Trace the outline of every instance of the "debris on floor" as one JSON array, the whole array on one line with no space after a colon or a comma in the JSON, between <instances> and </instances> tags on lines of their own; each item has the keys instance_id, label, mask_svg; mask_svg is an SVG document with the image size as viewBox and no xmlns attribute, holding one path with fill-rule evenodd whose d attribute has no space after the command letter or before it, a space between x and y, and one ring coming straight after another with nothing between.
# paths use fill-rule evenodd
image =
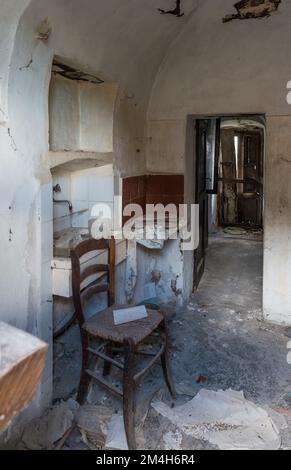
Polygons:
<instances>
[{"instance_id":1,"label":"debris on floor","mask_svg":"<svg viewBox=\"0 0 291 470\"><path fill-rule=\"evenodd\" d=\"M291 406L291 392L288 392L284 397L285 402L290 406Z\"/></svg>"},{"instance_id":2,"label":"debris on floor","mask_svg":"<svg viewBox=\"0 0 291 470\"><path fill-rule=\"evenodd\" d=\"M159 413L170 420L180 431L197 439L201 439L209 442L222 450L240 449L241 450L275 450L281 448L281 441L279 432L274 423L266 411L253 403L245 399L243 392L238 392L231 390L217 392L204 389L198 393L194 399L184 405L172 409L160 401L153 404L153 408Z\"/></svg>"},{"instance_id":3,"label":"debris on floor","mask_svg":"<svg viewBox=\"0 0 291 470\"><path fill-rule=\"evenodd\" d=\"M182 449L183 436L181 432L177 430L178 431L172 432L174 431L170 431L165 434L163 438L165 446L165 450Z\"/></svg>"},{"instance_id":4,"label":"debris on floor","mask_svg":"<svg viewBox=\"0 0 291 470\"><path fill-rule=\"evenodd\" d=\"M197 393L197 387L194 386L187 383L181 382L176 385L176 391L178 395L182 395L191 397L192 399Z\"/></svg>"},{"instance_id":5,"label":"debris on floor","mask_svg":"<svg viewBox=\"0 0 291 470\"><path fill-rule=\"evenodd\" d=\"M232 235L246 235L248 233L247 230L241 227L225 227L223 231L224 233Z\"/></svg>"},{"instance_id":6,"label":"debris on floor","mask_svg":"<svg viewBox=\"0 0 291 470\"><path fill-rule=\"evenodd\" d=\"M55 444L62 439L65 434L72 428L76 414L80 406L73 400L71 399L66 402L62 402L51 408L40 418L34 420L25 430L22 437L21 447L31 450L36 450L53 449Z\"/></svg>"},{"instance_id":7,"label":"debris on floor","mask_svg":"<svg viewBox=\"0 0 291 470\"><path fill-rule=\"evenodd\" d=\"M76 418L76 423L81 433L83 442L92 450L100 449L104 448L113 412L108 407L100 406L85 405L79 409Z\"/></svg>"},{"instance_id":8,"label":"debris on floor","mask_svg":"<svg viewBox=\"0 0 291 470\"><path fill-rule=\"evenodd\" d=\"M106 442L106 450L128 450L127 440L125 431L123 415L120 414L113 415L110 423L107 437Z\"/></svg>"}]
</instances>

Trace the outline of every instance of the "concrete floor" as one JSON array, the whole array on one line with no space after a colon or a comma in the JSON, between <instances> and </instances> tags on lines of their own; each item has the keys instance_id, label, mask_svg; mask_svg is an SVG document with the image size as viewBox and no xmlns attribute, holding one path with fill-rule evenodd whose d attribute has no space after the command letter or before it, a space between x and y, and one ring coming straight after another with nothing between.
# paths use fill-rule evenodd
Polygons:
<instances>
[{"instance_id":1,"label":"concrete floor","mask_svg":"<svg viewBox=\"0 0 291 470\"><path fill-rule=\"evenodd\" d=\"M229 237L221 235L216 235L209 238L209 246L206 258L206 267L205 272L197 292L197 302L209 304L215 304L220 307L233 308L237 311L241 308L244 309L258 310L262 308L263 257L263 242L241 237Z\"/></svg>"},{"instance_id":2,"label":"concrete floor","mask_svg":"<svg viewBox=\"0 0 291 470\"><path fill-rule=\"evenodd\" d=\"M207 377L207 389L222 389L231 388L244 391L247 397L263 404L281 404L287 386L291 388L291 368L287 363L287 339L282 328L264 323L261 310L262 298L262 242L225 238L211 238L209 246L205 273L198 290L192 298L193 310L184 311L179 318L173 320L171 331L174 344L177 352L174 356L174 366L177 381L186 380L191 384L199 374Z\"/></svg>"},{"instance_id":3,"label":"concrete floor","mask_svg":"<svg viewBox=\"0 0 291 470\"><path fill-rule=\"evenodd\" d=\"M173 372L179 396L176 404L181 404L193 397L201 388L244 391L246 398L262 406L277 410L285 417L290 427L291 403L287 401L286 396L291 390L291 367L287 362L287 343L289 339L284 328L264 323L262 316L262 242L253 240L220 236L215 236L210 239L205 273L198 290L192 297L188 306L182 309L169 322L171 345L171 357ZM56 344L57 356L55 366L55 399L67 398L75 392L77 387L80 352L76 339L77 331L73 329ZM149 401L155 393L170 404L171 400L164 387L159 366L155 368L142 388L143 392L137 406L139 416L150 410L144 426L145 441L141 445L145 448L163 448L162 435L170 426L158 418L150 407ZM111 402L104 392L97 389L95 396L95 402L117 407L116 402ZM184 448L213 448L205 442L191 440L185 441ZM283 447L291 447L291 439L289 430L282 431ZM200 375L204 378L202 384L196 383Z\"/></svg>"}]
</instances>

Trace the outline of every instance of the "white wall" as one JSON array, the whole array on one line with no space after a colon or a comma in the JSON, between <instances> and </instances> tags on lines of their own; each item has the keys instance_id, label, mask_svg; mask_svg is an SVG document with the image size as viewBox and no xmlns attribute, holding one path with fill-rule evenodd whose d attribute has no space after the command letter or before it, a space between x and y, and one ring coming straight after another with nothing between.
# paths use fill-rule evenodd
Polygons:
<instances>
[{"instance_id":1,"label":"white wall","mask_svg":"<svg viewBox=\"0 0 291 470\"><path fill-rule=\"evenodd\" d=\"M97 203L105 203L110 207L113 214L114 198L114 174L112 164L104 167L77 172L72 174L71 179L72 183L72 199L74 210L81 210L84 208L88 208L88 212L74 219L73 226L78 227L88 227L89 218L91 218L92 210Z\"/></svg>"},{"instance_id":2,"label":"white wall","mask_svg":"<svg viewBox=\"0 0 291 470\"><path fill-rule=\"evenodd\" d=\"M79 84L80 96L80 149L84 151L93 151L102 153L113 152L113 120L117 90L116 84L105 83L100 85L88 84Z\"/></svg>"},{"instance_id":3,"label":"white wall","mask_svg":"<svg viewBox=\"0 0 291 470\"><path fill-rule=\"evenodd\" d=\"M103 153L113 153L113 120L117 90L117 85L108 83L96 85L84 82L73 81L53 74L50 87L50 104L49 108L50 120L50 147L51 151L75 151Z\"/></svg>"},{"instance_id":4,"label":"white wall","mask_svg":"<svg viewBox=\"0 0 291 470\"><path fill-rule=\"evenodd\" d=\"M281 324L291 324L291 296L290 292L291 272L291 187L290 183L291 171L291 116L267 117L267 150L265 184L267 190L265 201L264 279L264 311L266 319Z\"/></svg>"},{"instance_id":5,"label":"white wall","mask_svg":"<svg viewBox=\"0 0 291 470\"><path fill-rule=\"evenodd\" d=\"M78 82L66 79L62 77L56 77L52 76L50 85L49 100L49 142L51 151L76 151L80 150L80 111L79 88Z\"/></svg>"},{"instance_id":6,"label":"white wall","mask_svg":"<svg viewBox=\"0 0 291 470\"><path fill-rule=\"evenodd\" d=\"M29 4L31 0L13 0L5 1L1 0L0 31L0 55L1 59L0 64L0 123L6 122L8 118L8 110L7 95L9 79L9 68L10 60L14 45L14 40L19 20L24 10Z\"/></svg>"},{"instance_id":7,"label":"white wall","mask_svg":"<svg viewBox=\"0 0 291 470\"><path fill-rule=\"evenodd\" d=\"M73 227L88 229L89 221L93 207L98 203L106 203L111 209L113 214L114 200L114 171L112 165L107 165L102 167L94 168L71 172L64 172L58 171L53 173L53 186L59 184L62 192L54 195L55 200L67 200L71 202L74 207L71 215L68 204L63 203L59 204L54 203L54 232L58 232ZM86 212L79 213L81 210Z\"/></svg>"}]
</instances>

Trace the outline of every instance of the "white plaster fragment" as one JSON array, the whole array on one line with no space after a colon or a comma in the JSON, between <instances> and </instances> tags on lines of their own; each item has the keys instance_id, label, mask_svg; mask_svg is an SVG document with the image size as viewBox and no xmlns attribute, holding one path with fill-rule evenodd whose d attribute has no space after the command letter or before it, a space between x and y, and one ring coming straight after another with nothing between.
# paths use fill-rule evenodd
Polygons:
<instances>
[{"instance_id":1,"label":"white plaster fragment","mask_svg":"<svg viewBox=\"0 0 291 470\"><path fill-rule=\"evenodd\" d=\"M193 399L185 405L172 409L163 403L159 402L153 404L153 408L159 413L170 420L174 424L184 433L197 439L201 439L207 441L223 450L272 450L279 449L281 445L281 441L278 430L273 421L265 410L250 402L245 399L243 392L238 392L231 390L214 392L209 390L201 390Z\"/></svg>"}]
</instances>

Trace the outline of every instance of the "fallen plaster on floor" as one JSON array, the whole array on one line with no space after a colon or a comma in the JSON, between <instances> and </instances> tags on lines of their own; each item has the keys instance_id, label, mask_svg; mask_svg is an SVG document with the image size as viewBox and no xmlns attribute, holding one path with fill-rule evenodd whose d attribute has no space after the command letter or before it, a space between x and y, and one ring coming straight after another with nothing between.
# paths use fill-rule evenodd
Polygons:
<instances>
[{"instance_id":1,"label":"fallen plaster on floor","mask_svg":"<svg viewBox=\"0 0 291 470\"><path fill-rule=\"evenodd\" d=\"M209 390L203 389L193 399L184 405L176 407L173 409L169 407L162 402L157 402L152 405L157 412L167 418L180 430L185 434L192 436L197 439L206 441L222 450L278 450L281 446L281 441L279 432L274 423L266 411L245 399L243 392L236 392L232 390L214 392Z\"/></svg>"},{"instance_id":2,"label":"fallen plaster on floor","mask_svg":"<svg viewBox=\"0 0 291 470\"><path fill-rule=\"evenodd\" d=\"M22 436L20 447L25 449L36 450L53 449L55 444L72 428L75 419L75 415L79 408L79 404L71 399L66 402L61 402L47 411L45 415L32 421L29 426L27 426Z\"/></svg>"}]
</instances>

